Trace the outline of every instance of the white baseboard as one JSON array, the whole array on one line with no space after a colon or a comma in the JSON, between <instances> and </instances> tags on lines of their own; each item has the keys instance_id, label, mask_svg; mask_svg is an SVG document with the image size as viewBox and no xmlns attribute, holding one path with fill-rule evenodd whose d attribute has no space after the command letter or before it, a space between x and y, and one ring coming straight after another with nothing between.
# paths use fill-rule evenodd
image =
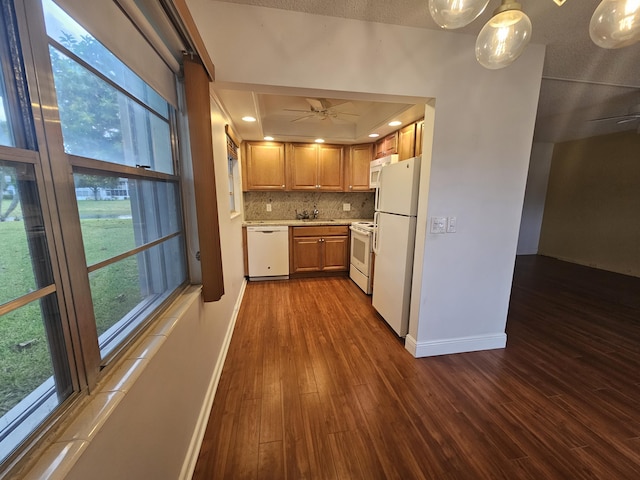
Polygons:
<instances>
[{"instance_id":1,"label":"white baseboard","mask_svg":"<svg viewBox=\"0 0 640 480\"><path fill-rule=\"evenodd\" d=\"M188 448L180 475L180 480L191 480L197 461L200 449L206 430L207 425L224 364L232 337L245 290L247 282L244 278L224 340L222 348L215 365L198 418L194 432Z\"/></svg>"},{"instance_id":2,"label":"white baseboard","mask_svg":"<svg viewBox=\"0 0 640 480\"><path fill-rule=\"evenodd\" d=\"M469 352L505 348L507 337L505 333L480 336L464 337L423 342L418 342L408 334L405 339L405 348L416 358Z\"/></svg>"}]
</instances>

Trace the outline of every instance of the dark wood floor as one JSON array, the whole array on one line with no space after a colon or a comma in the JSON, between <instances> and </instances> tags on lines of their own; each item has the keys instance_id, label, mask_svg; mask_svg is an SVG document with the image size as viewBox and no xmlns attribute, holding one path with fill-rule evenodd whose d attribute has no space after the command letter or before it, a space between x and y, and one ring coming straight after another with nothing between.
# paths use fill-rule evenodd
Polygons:
<instances>
[{"instance_id":1,"label":"dark wood floor","mask_svg":"<svg viewBox=\"0 0 640 480\"><path fill-rule=\"evenodd\" d=\"M314 279L248 284L193 479L522 479L640 479L640 279L577 266L542 257L520 257L517 263L507 329L507 349L419 359L414 359L372 309L369 299L347 278Z\"/></svg>"}]
</instances>

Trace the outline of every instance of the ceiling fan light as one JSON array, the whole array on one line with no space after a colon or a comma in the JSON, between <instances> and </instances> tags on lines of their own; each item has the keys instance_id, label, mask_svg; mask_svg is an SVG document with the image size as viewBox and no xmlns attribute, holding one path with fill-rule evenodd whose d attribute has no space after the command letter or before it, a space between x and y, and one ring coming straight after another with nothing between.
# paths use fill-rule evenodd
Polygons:
<instances>
[{"instance_id":1,"label":"ceiling fan light","mask_svg":"<svg viewBox=\"0 0 640 480\"><path fill-rule=\"evenodd\" d=\"M487 22L478 35L475 48L477 61L487 69L499 69L508 66L520 56L529 42L531 37L532 27L530 19L521 9L520 4L507 0L496 10L496 14Z\"/></svg>"},{"instance_id":2,"label":"ceiling fan light","mask_svg":"<svg viewBox=\"0 0 640 480\"><path fill-rule=\"evenodd\" d=\"M441 27L447 29L455 29L463 27L467 25L477 18L485 9L490 0L429 0L429 11L434 21Z\"/></svg>"},{"instance_id":3,"label":"ceiling fan light","mask_svg":"<svg viewBox=\"0 0 640 480\"><path fill-rule=\"evenodd\" d=\"M619 48L631 45L640 40L640 0L603 0L595 10L590 22L589 29L590 37L595 44L603 48L612 49Z\"/></svg>"}]
</instances>

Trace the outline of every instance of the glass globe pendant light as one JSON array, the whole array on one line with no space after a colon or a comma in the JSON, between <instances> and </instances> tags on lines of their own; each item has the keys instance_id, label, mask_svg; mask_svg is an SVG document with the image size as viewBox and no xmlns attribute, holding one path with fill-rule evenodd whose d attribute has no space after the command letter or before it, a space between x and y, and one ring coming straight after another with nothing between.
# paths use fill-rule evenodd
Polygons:
<instances>
[{"instance_id":1,"label":"glass globe pendant light","mask_svg":"<svg viewBox=\"0 0 640 480\"><path fill-rule=\"evenodd\" d=\"M521 9L521 5L514 0L503 0L502 5L495 10L494 15L484 26L477 37L476 46L476 58L481 65L489 69L499 69L507 66L517 59L529 42L532 30L532 26L529 18Z\"/></svg>"},{"instance_id":2,"label":"glass globe pendant light","mask_svg":"<svg viewBox=\"0 0 640 480\"><path fill-rule=\"evenodd\" d=\"M429 0L429 11L434 21L443 28L448 29L454 29L463 27L467 25L477 18L485 9L490 0Z\"/></svg>"},{"instance_id":3,"label":"glass globe pendant light","mask_svg":"<svg viewBox=\"0 0 640 480\"><path fill-rule=\"evenodd\" d=\"M590 22L589 29L590 37L595 44L603 48L613 49L628 46L640 40L640 0L603 0L595 10Z\"/></svg>"}]
</instances>

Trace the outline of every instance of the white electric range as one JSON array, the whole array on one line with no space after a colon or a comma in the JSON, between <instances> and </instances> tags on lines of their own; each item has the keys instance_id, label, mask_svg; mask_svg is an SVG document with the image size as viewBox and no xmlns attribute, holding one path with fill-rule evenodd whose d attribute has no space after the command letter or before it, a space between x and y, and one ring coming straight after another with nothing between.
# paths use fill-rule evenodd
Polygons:
<instances>
[{"instance_id":1,"label":"white electric range","mask_svg":"<svg viewBox=\"0 0 640 480\"><path fill-rule=\"evenodd\" d=\"M353 222L350 227L351 235L350 274L350 278L367 294L372 294L372 288L373 234L375 226L373 222Z\"/></svg>"}]
</instances>

